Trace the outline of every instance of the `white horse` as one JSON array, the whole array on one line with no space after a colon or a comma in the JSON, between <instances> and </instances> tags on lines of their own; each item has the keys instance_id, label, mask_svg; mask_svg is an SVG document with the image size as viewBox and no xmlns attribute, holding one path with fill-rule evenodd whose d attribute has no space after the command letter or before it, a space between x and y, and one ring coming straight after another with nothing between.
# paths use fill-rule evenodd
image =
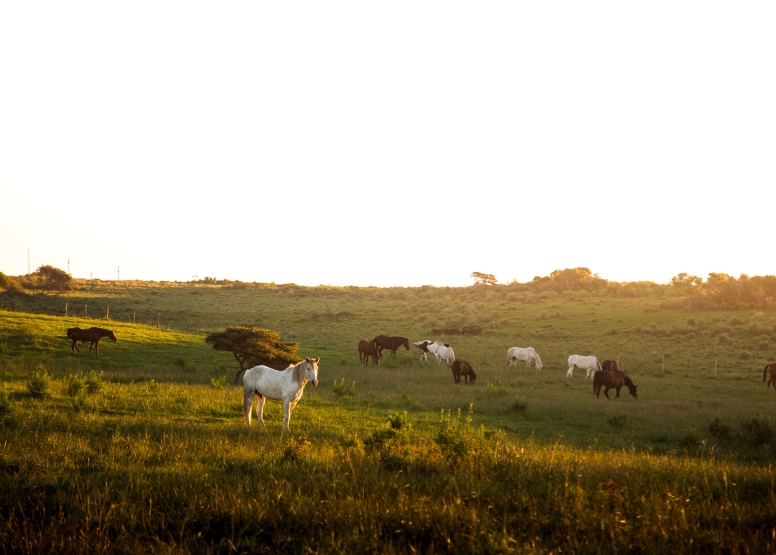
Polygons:
<instances>
[{"instance_id":1,"label":"white horse","mask_svg":"<svg viewBox=\"0 0 776 555\"><path fill-rule=\"evenodd\" d=\"M436 341L424 340L413 343L423 351L419 359L423 359L427 362L428 360L426 355L430 352L436 356L437 350L440 347L446 345L441 341Z\"/></svg>"},{"instance_id":2,"label":"white horse","mask_svg":"<svg viewBox=\"0 0 776 555\"><path fill-rule=\"evenodd\" d=\"M302 396L306 384L310 380L314 386L318 386L318 364L320 357L313 359L309 358L295 365L291 365L285 370L277 370L260 365L247 370L244 375L244 420L247 427L251 427L251 407L254 396L258 396L258 403L256 409L256 416L261 426L265 427L263 416L264 403L266 399L282 400L284 404L284 411L283 430L288 432L291 413Z\"/></svg>"},{"instance_id":3,"label":"white horse","mask_svg":"<svg viewBox=\"0 0 776 555\"><path fill-rule=\"evenodd\" d=\"M455 360L455 355L452 348L442 345L436 350L435 355L436 355L438 364L440 364L444 361L447 365L451 365Z\"/></svg>"},{"instance_id":4,"label":"white horse","mask_svg":"<svg viewBox=\"0 0 776 555\"><path fill-rule=\"evenodd\" d=\"M567 377L572 377L574 367L586 370L586 378L592 378L597 370L601 370L601 366L596 357L594 356L589 356L571 355L568 359L569 368L567 372Z\"/></svg>"},{"instance_id":5,"label":"white horse","mask_svg":"<svg viewBox=\"0 0 776 555\"><path fill-rule=\"evenodd\" d=\"M509 367L513 362L516 369L518 360L526 362L526 370L530 369L531 363L533 360L534 366L537 370L542 370L542 362L537 352L531 347L525 348L513 347L508 350L507 367Z\"/></svg>"}]
</instances>

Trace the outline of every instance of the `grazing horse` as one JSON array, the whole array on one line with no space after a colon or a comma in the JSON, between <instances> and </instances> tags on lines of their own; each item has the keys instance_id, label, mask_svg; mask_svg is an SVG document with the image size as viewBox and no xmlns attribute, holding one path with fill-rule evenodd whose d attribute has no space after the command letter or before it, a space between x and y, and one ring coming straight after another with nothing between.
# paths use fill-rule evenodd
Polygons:
<instances>
[{"instance_id":1,"label":"grazing horse","mask_svg":"<svg viewBox=\"0 0 776 555\"><path fill-rule=\"evenodd\" d=\"M391 350L395 357L397 349L401 346L404 346L409 352L409 342L407 338L396 336L391 336L379 335L373 339L373 341L377 348L379 355L382 356L382 350L385 349Z\"/></svg>"},{"instance_id":2,"label":"grazing horse","mask_svg":"<svg viewBox=\"0 0 776 555\"><path fill-rule=\"evenodd\" d=\"M620 389L624 386L628 387L630 394L636 399L638 399L637 388L633 383L630 378L620 371L606 371L602 370L594 373L593 384L594 395L599 398L601 387L604 387L604 393L607 399L611 400L608 394L608 390L612 388L616 389L616 398L620 398Z\"/></svg>"},{"instance_id":3,"label":"grazing horse","mask_svg":"<svg viewBox=\"0 0 776 555\"><path fill-rule=\"evenodd\" d=\"M117 338L112 330L105 329L97 327L92 327L85 330L78 327L67 329L67 337L72 340L71 350L74 352L76 351L80 353L78 346L78 341L88 341L91 343L89 353L90 355L93 347L97 356L98 352L100 338L107 337L117 343Z\"/></svg>"},{"instance_id":4,"label":"grazing horse","mask_svg":"<svg viewBox=\"0 0 776 555\"><path fill-rule=\"evenodd\" d=\"M452 364L456 360L455 355L452 349L448 346L443 345L439 347L436 351L435 356L436 354L438 364L444 362L447 364Z\"/></svg>"},{"instance_id":5,"label":"grazing horse","mask_svg":"<svg viewBox=\"0 0 776 555\"><path fill-rule=\"evenodd\" d=\"M619 369L617 361L613 360L606 360L601 363L601 370L604 371L615 371L615 372L619 371Z\"/></svg>"},{"instance_id":6,"label":"grazing horse","mask_svg":"<svg viewBox=\"0 0 776 555\"><path fill-rule=\"evenodd\" d=\"M526 362L526 370L530 369L531 362L534 362L534 367L538 370L542 370L542 362L537 352L531 347L525 348L513 347L508 350L507 369L513 362L516 369L518 359Z\"/></svg>"},{"instance_id":7,"label":"grazing horse","mask_svg":"<svg viewBox=\"0 0 776 555\"><path fill-rule=\"evenodd\" d=\"M457 360L452 363L452 371L455 383L459 385L462 375L466 384L470 383L475 384L477 376L473 369L467 361Z\"/></svg>"},{"instance_id":8,"label":"grazing horse","mask_svg":"<svg viewBox=\"0 0 776 555\"><path fill-rule=\"evenodd\" d=\"M764 370L763 379L763 384L767 383L766 382L766 377L768 377L768 382L766 388L770 387L772 383L776 391L776 363L772 363L774 364L769 364L765 366Z\"/></svg>"},{"instance_id":9,"label":"grazing horse","mask_svg":"<svg viewBox=\"0 0 776 555\"><path fill-rule=\"evenodd\" d=\"M380 355L374 342L365 339L360 341L358 345L360 364L363 366L368 364L368 358L371 356L373 360L373 365L376 364L380 367Z\"/></svg>"},{"instance_id":10,"label":"grazing horse","mask_svg":"<svg viewBox=\"0 0 776 555\"><path fill-rule=\"evenodd\" d=\"M423 351L419 359L423 359L427 362L428 361L427 356L428 353L433 353L436 357L436 352L439 347L444 346L449 347L449 344L446 344L441 341L433 341L425 340L417 342L413 344Z\"/></svg>"},{"instance_id":11,"label":"grazing horse","mask_svg":"<svg viewBox=\"0 0 776 555\"><path fill-rule=\"evenodd\" d=\"M596 356L589 356L571 355L568 359L569 368L567 372L567 377L572 377L574 367L586 370L586 378L592 377L595 372L601 370L601 366L598 362Z\"/></svg>"},{"instance_id":12,"label":"grazing horse","mask_svg":"<svg viewBox=\"0 0 776 555\"><path fill-rule=\"evenodd\" d=\"M297 403L301 398L306 384L310 381L314 386L318 386L318 365L320 357L313 359L307 358L303 361L280 371L264 366L259 365L247 370L244 376L244 422L247 427L251 427L251 408L254 396L258 396L258 403L256 409L256 416L262 427L266 427L263 418L263 407L266 399L282 400L284 404L284 410L283 431L288 431L291 414Z\"/></svg>"}]
</instances>

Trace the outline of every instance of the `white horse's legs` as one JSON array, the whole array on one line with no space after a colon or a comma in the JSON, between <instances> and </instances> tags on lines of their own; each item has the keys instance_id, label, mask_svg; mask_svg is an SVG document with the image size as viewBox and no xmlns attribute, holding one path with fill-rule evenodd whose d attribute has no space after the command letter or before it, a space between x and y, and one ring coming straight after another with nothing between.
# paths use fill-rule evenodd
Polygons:
<instances>
[{"instance_id":1,"label":"white horse's legs","mask_svg":"<svg viewBox=\"0 0 776 555\"><path fill-rule=\"evenodd\" d=\"M251 426L251 407L253 399L253 395L249 395L244 393L244 423L247 427Z\"/></svg>"},{"instance_id":2,"label":"white horse's legs","mask_svg":"<svg viewBox=\"0 0 776 555\"><path fill-rule=\"evenodd\" d=\"M257 419L262 427L262 429L266 427L265 423L263 419L263 409L266 398L262 395L259 395L258 402L256 408L256 413Z\"/></svg>"},{"instance_id":3,"label":"white horse's legs","mask_svg":"<svg viewBox=\"0 0 776 555\"><path fill-rule=\"evenodd\" d=\"M296 405L296 401L284 401L284 414L283 431L288 431L289 427L291 414Z\"/></svg>"},{"instance_id":4,"label":"white horse's legs","mask_svg":"<svg viewBox=\"0 0 776 555\"><path fill-rule=\"evenodd\" d=\"M571 365L568 370L567 373L567 378L568 378L572 377L573 373L574 365Z\"/></svg>"}]
</instances>

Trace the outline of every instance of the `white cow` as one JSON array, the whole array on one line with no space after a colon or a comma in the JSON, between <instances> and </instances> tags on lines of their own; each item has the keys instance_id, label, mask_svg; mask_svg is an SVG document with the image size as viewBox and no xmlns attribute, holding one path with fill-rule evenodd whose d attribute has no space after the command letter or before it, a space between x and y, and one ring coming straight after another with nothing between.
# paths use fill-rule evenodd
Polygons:
<instances>
[{"instance_id":1,"label":"white cow","mask_svg":"<svg viewBox=\"0 0 776 555\"><path fill-rule=\"evenodd\" d=\"M436 356L437 350L440 346L441 347L446 345L441 341L436 341L424 340L413 343L415 345L423 351L419 359L423 359L427 362L428 360L426 355L430 352Z\"/></svg>"},{"instance_id":2,"label":"white cow","mask_svg":"<svg viewBox=\"0 0 776 555\"><path fill-rule=\"evenodd\" d=\"M597 370L601 370L601 366L596 357L594 356L589 356L571 355L568 359L569 368L567 372L567 377L572 377L574 367L586 370L586 378L592 378Z\"/></svg>"},{"instance_id":3,"label":"white cow","mask_svg":"<svg viewBox=\"0 0 776 555\"><path fill-rule=\"evenodd\" d=\"M526 362L526 369L529 370L532 360L537 371L542 369L542 362L537 352L531 347L525 348L513 347L508 350L507 368L513 363L516 369L518 359Z\"/></svg>"},{"instance_id":4,"label":"white cow","mask_svg":"<svg viewBox=\"0 0 776 555\"><path fill-rule=\"evenodd\" d=\"M437 358L438 364L440 364L444 361L447 365L451 365L456 359L453 350L449 346L442 345L437 349L435 354Z\"/></svg>"}]
</instances>

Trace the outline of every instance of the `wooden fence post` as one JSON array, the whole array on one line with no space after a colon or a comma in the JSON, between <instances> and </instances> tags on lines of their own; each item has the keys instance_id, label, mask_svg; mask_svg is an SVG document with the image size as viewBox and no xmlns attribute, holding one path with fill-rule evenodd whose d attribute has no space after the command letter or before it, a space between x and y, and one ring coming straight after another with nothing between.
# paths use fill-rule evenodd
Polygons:
<instances>
[{"instance_id":1,"label":"wooden fence post","mask_svg":"<svg viewBox=\"0 0 776 555\"><path fill-rule=\"evenodd\" d=\"M67 317L68 313L68 304L70 303L66 303L65 312L65 317Z\"/></svg>"},{"instance_id":2,"label":"wooden fence post","mask_svg":"<svg viewBox=\"0 0 776 555\"><path fill-rule=\"evenodd\" d=\"M108 320L110 319L109 316L110 307L108 304L106 315L106 319Z\"/></svg>"}]
</instances>

